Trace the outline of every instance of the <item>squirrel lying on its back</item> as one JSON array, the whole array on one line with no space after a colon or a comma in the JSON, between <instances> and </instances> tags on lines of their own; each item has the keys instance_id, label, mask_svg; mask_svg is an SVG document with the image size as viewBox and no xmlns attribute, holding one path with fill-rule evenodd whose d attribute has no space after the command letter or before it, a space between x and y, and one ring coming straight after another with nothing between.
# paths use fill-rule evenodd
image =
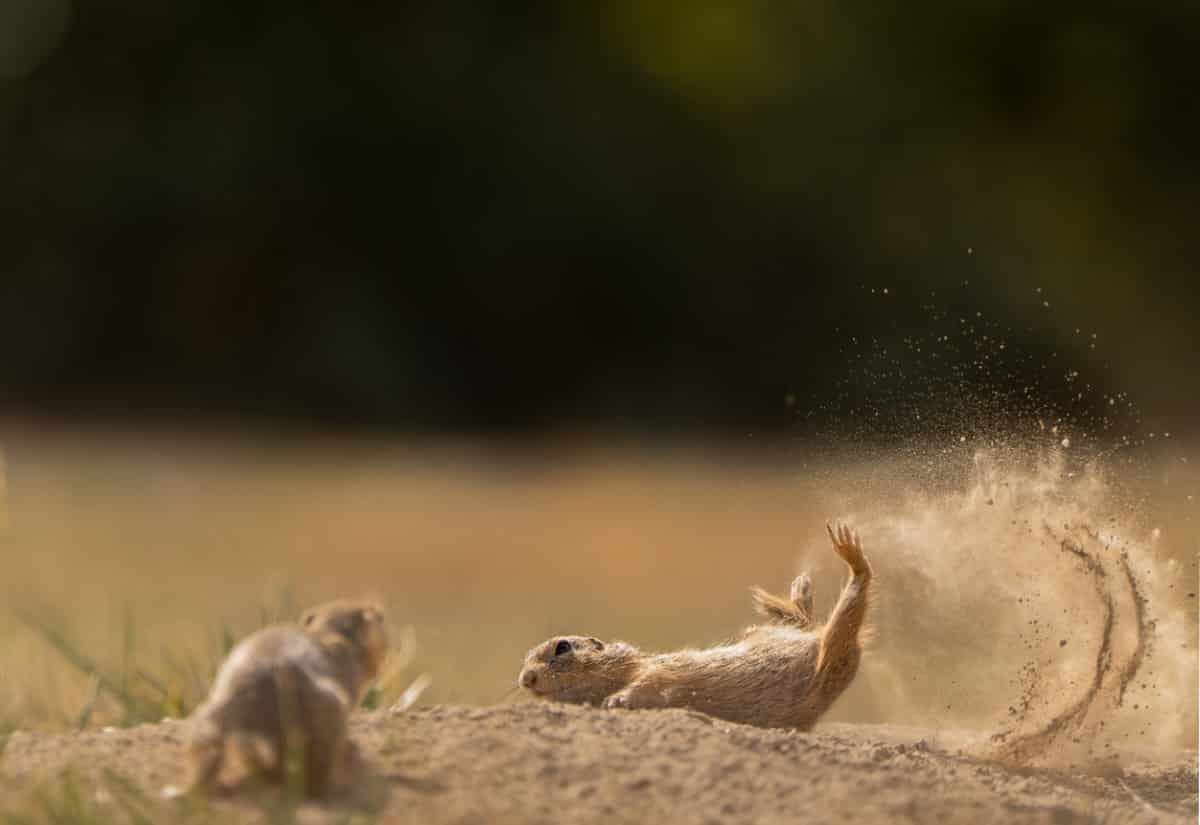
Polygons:
<instances>
[{"instance_id":1,"label":"squirrel lying on its back","mask_svg":"<svg viewBox=\"0 0 1200 825\"><path fill-rule=\"evenodd\" d=\"M857 534L842 524L835 529L827 527L835 551L849 566L852 576L827 622L822 627L813 622L811 580L806 574L794 580L788 600L754 588L755 606L769 623L747 628L735 641L714 647L651 655L623 642L607 643L593 637L569 636L552 638L530 650L518 680L519 686L545 699L615 708L688 708L731 721L767 727L810 728L855 677L861 656L859 635L864 621L872 572Z\"/></svg>"}]
</instances>

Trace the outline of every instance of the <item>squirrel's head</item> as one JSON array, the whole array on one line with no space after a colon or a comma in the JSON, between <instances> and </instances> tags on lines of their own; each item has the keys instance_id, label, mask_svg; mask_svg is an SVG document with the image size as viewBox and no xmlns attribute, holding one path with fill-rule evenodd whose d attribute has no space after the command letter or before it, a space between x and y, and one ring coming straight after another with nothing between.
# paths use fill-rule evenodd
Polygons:
<instances>
[{"instance_id":1,"label":"squirrel's head","mask_svg":"<svg viewBox=\"0 0 1200 825\"><path fill-rule=\"evenodd\" d=\"M570 703L599 705L607 696L628 684L636 663L637 651L631 646L622 642L606 643L594 637L576 636L558 636L550 639L531 649L527 655L518 679L518 686L542 698Z\"/></svg>"},{"instance_id":2,"label":"squirrel's head","mask_svg":"<svg viewBox=\"0 0 1200 825\"><path fill-rule=\"evenodd\" d=\"M300 622L305 631L323 637L334 634L347 642L355 649L369 681L377 676L387 651L387 638L382 607L372 602L357 600L339 600L319 605L308 610L302 615Z\"/></svg>"}]
</instances>

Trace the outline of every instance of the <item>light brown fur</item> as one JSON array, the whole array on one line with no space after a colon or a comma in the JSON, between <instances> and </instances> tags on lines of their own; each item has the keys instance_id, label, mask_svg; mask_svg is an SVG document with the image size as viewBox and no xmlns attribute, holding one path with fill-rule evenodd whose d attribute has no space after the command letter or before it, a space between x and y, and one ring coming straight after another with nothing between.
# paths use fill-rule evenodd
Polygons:
<instances>
[{"instance_id":1,"label":"light brown fur","mask_svg":"<svg viewBox=\"0 0 1200 825\"><path fill-rule=\"evenodd\" d=\"M339 773L344 773L353 754L347 738L347 719L377 675L388 647L381 608L363 601L346 600L327 603L305 612L299 625L281 624L265 628L240 641L222 664L207 701L192 714L187 749L189 768L188 790L216 790L228 751L234 751L245 768L269 781L282 782L288 753L301 756L306 793L317 797L332 788Z\"/></svg>"},{"instance_id":2,"label":"light brown fur","mask_svg":"<svg viewBox=\"0 0 1200 825\"><path fill-rule=\"evenodd\" d=\"M649 655L624 642L606 643L592 637L570 636L553 638L530 650L517 683L542 698L612 708L688 708L731 721L767 727L810 728L854 679L861 656L860 632L864 622L872 571L857 534L842 524L835 529L827 527L835 551L847 564L852 574L826 624L818 626L812 618L811 580L803 574L794 581L788 600L756 588L752 592L756 608L769 622L747 628L736 640L712 647Z\"/></svg>"}]
</instances>

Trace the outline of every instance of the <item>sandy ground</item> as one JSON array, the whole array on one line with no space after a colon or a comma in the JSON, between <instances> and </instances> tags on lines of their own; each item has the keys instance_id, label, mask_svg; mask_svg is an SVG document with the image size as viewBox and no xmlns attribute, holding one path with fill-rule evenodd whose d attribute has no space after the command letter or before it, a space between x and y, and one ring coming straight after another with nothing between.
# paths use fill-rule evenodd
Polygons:
<instances>
[{"instance_id":1,"label":"sandy ground","mask_svg":"<svg viewBox=\"0 0 1200 825\"><path fill-rule=\"evenodd\" d=\"M833 723L809 733L738 726L681 710L626 712L534 703L487 707L435 706L402 713L378 712L358 717L353 734L372 769L348 796L324 804L306 803L285 813L302 822L339 822L348 819L423 823L824 822L1053 823L1096 822L1114 823L1195 821L1197 807L1196 753L1180 752L1176 758L1132 765L1106 774L1010 768L966 755L971 748L944 734L936 738L914 728ZM166 785L180 780L184 724L169 723L61 736L16 733L10 738L0 770L5 808L27 804L28 789L70 767L78 772L78 786L94 800L93 812L122 820L109 769L126 778L150 800ZM217 800L193 818L231 822L262 820L281 811L270 791ZM190 809L153 799L145 811L155 820L183 819Z\"/></svg>"},{"instance_id":2,"label":"sandy ground","mask_svg":"<svg viewBox=\"0 0 1200 825\"><path fill-rule=\"evenodd\" d=\"M1135 462L1086 460L1055 442L1025 451L952 439L903 454L819 456L802 445L777 445L764 456L656 451L430 451L393 444L254 447L28 436L6 439L0 517L0 745L14 728L0 761L0 809L34 814L2 823L139 823L151 821L505 822L1170 822L1196 820L1197 652L1199 451L1175 445ZM302 606L356 593L376 593L388 606L397 654L380 687L379 706L387 707L422 673L433 679L414 710L360 716L353 733L375 769L348 799L294 809L278 794L245 794L198 809L162 803L158 791L181 780L183 722L135 723L187 713L206 692L223 644L270 620L293 618ZM509 702L525 651L554 634L583 633L659 651L716 642L753 620L746 589L755 583L782 592L797 572L811 572L820 616L831 608L845 575L823 532L831 517L859 527L876 572L867 649L859 675L812 734L744 728L679 711L627 713Z\"/></svg>"}]
</instances>

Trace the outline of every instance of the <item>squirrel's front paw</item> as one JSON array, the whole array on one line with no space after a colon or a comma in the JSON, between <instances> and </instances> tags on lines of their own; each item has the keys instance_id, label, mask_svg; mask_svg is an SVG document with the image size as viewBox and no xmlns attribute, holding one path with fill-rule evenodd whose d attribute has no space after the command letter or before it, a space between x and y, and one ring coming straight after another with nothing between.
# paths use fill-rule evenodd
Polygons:
<instances>
[{"instance_id":1,"label":"squirrel's front paw","mask_svg":"<svg viewBox=\"0 0 1200 825\"><path fill-rule=\"evenodd\" d=\"M602 709L628 709L629 705L629 695L623 692L619 692L609 696L602 701Z\"/></svg>"}]
</instances>

